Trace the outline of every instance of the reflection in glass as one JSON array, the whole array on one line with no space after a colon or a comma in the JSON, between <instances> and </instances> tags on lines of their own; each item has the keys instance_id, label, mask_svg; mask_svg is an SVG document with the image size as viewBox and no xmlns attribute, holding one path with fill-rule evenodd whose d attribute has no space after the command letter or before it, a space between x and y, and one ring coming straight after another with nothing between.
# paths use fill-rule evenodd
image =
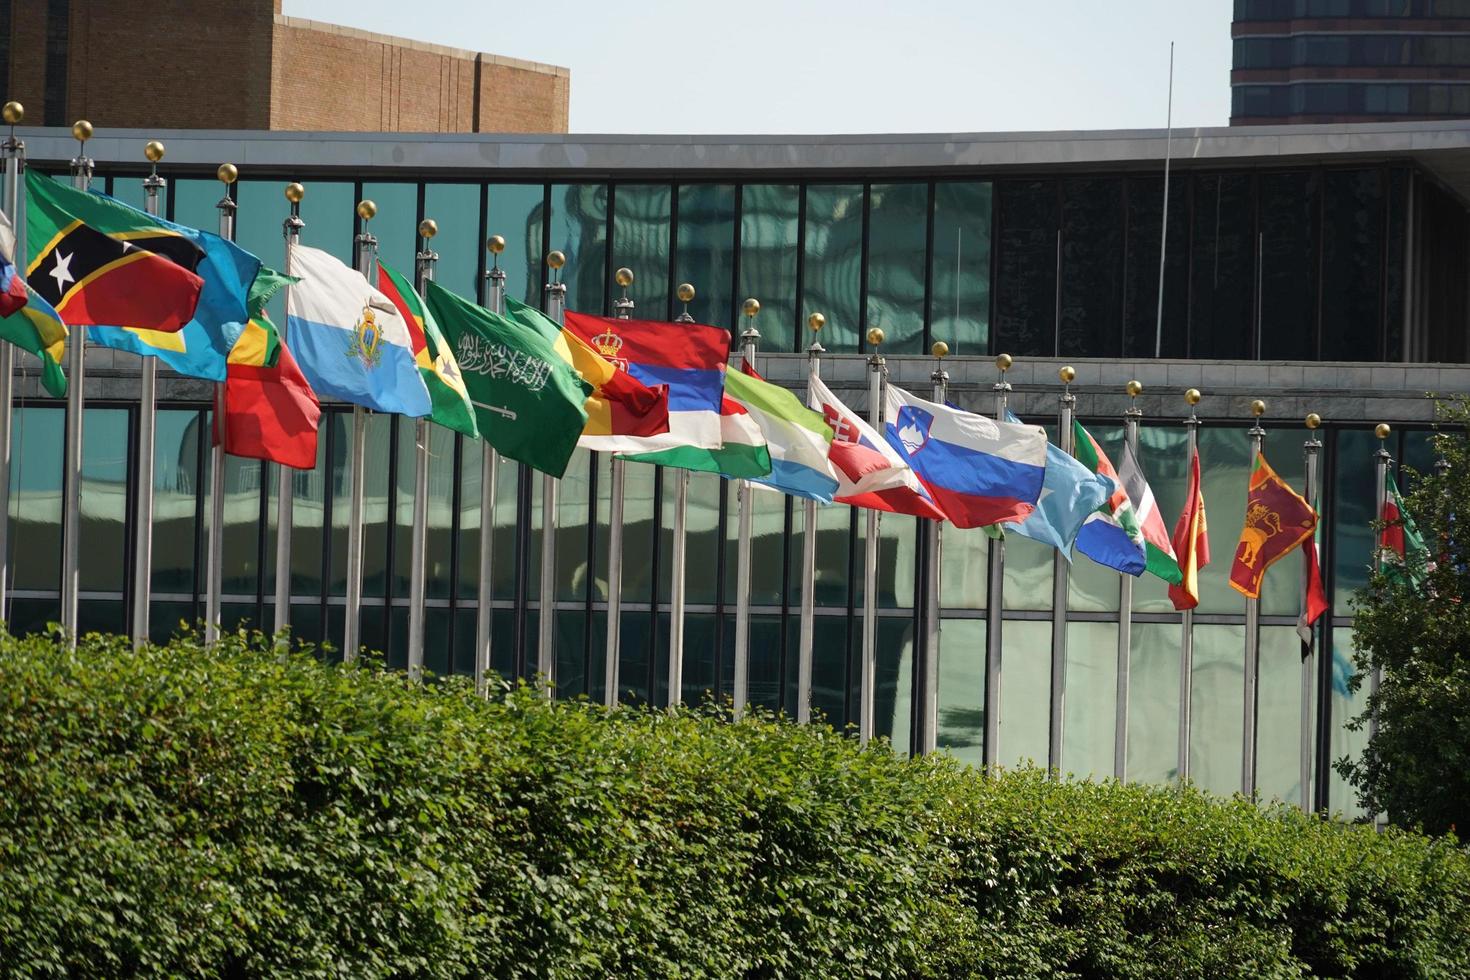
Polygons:
<instances>
[{"instance_id":1,"label":"reflection in glass","mask_svg":"<svg viewBox=\"0 0 1470 980\"><path fill-rule=\"evenodd\" d=\"M417 245L418 201L417 184L407 182L368 182L363 185L363 197L374 201L377 206L377 214L370 224L370 230L379 241L379 256L381 261L412 279ZM351 229L355 203L348 201L345 210L348 227L346 250L338 255L345 261L351 262ZM310 184L304 201L310 201L315 193L316 185ZM320 241L303 233L303 243L316 244ZM308 217L308 233L313 231Z\"/></svg>"},{"instance_id":2,"label":"reflection in glass","mask_svg":"<svg viewBox=\"0 0 1470 980\"><path fill-rule=\"evenodd\" d=\"M1118 178L1078 178L1062 180L1062 240L1060 302L1057 331L1059 356L1117 357L1121 349L1121 331L1124 211L1123 206L1123 181Z\"/></svg>"},{"instance_id":3,"label":"reflection in glass","mask_svg":"<svg viewBox=\"0 0 1470 980\"><path fill-rule=\"evenodd\" d=\"M940 575L941 607L946 610L963 609L982 609L986 607L988 582L990 539L981 528L960 529L946 523L941 530ZM911 529L914 523L914 519L905 519L904 523ZM1020 540L1019 536L1011 535L1009 541ZM866 522L860 518L860 533ZM893 520L892 516L884 514L884 519Z\"/></svg>"},{"instance_id":4,"label":"reflection in glass","mask_svg":"<svg viewBox=\"0 0 1470 980\"><path fill-rule=\"evenodd\" d=\"M1177 624L1142 623L1134 622L1132 629L1128 731L1127 776L1130 781L1161 783L1177 778L1178 762L1179 687L1181 626Z\"/></svg>"},{"instance_id":5,"label":"reflection in glass","mask_svg":"<svg viewBox=\"0 0 1470 980\"><path fill-rule=\"evenodd\" d=\"M1245 358L1251 355L1251 329L1254 319L1255 273L1254 188L1250 175L1202 175L1194 178L1194 198L1189 321L1190 326L1189 355L1196 358Z\"/></svg>"},{"instance_id":6,"label":"reflection in glass","mask_svg":"<svg viewBox=\"0 0 1470 980\"><path fill-rule=\"evenodd\" d=\"M196 410L160 409L156 414L156 435L153 486L152 571L151 586L153 594L192 594L194 589L196 506L201 495L198 485L201 413Z\"/></svg>"},{"instance_id":7,"label":"reflection in glass","mask_svg":"<svg viewBox=\"0 0 1470 980\"><path fill-rule=\"evenodd\" d=\"M555 594L558 600L584 600L589 585L588 550L587 546L590 499L591 452L580 448L574 451L559 487L557 511Z\"/></svg>"},{"instance_id":8,"label":"reflection in glass","mask_svg":"<svg viewBox=\"0 0 1470 980\"><path fill-rule=\"evenodd\" d=\"M1374 535L1371 525L1377 514L1374 454L1379 449L1379 441L1371 430L1342 429L1335 432L1335 451L1333 457L1333 523L1329 530L1332 536L1333 615L1347 617L1352 615L1351 600L1354 592L1366 586L1371 566Z\"/></svg>"},{"instance_id":9,"label":"reflection in glass","mask_svg":"<svg viewBox=\"0 0 1470 980\"><path fill-rule=\"evenodd\" d=\"M1384 230L1384 201L1382 172L1376 168L1344 171L1329 170L1323 172L1322 241L1322 268L1323 280L1321 320L1326 331L1323 339L1324 357L1335 360L1375 360L1379 358L1382 310Z\"/></svg>"},{"instance_id":10,"label":"reflection in glass","mask_svg":"<svg viewBox=\"0 0 1470 980\"><path fill-rule=\"evenodd\" d=\"M12 461L9 473L9 537L12 556L27 556L25 561L11 561L14 590L58 590L60 586L61 512L65 408L21 406L14 409L12 428ZM44 628L46 621L59 619L59 604L53 599L38 628ZM21 631L23 622L17 605L8 611L13 631Z\"/></svg>"},{"instance_id":11,"label":"reflection in glass","mask_svg":"<svg viewBox=\"0 0 1470 980\"><path fill-rule=\"evenodd\" d=\"M1162 338L1159 334L1158 290L1162 220L1163 178L1152 175L1126 178L1127 217L1123 308L1124 356L1154 357L1158 341L1160 357L1186 357L1188 338L1190 250L1189 182L1175 178L1170 182Z\"/></svg>"},{"instance_id":12,"label":"reflection in glass","mask_svg":"<svg viewBox=\"0 0 1470 980\"><path fill-rule=\"evenodd\" d=\"M1048 545L1010 532L1005 538L1004 593L1003 608L1046 611L1052 609L1054 571L1056 549Z\"/></svg>"},{"instance_id":13,"label":"reflection in glass","mask_svg":"<svg viewBox=\"0 0 1470 980\"><path fill-rule=\"evenodd\" d=\"M479 261L483 244L479 239L480 186L475 184L430 184L424 185L424 216L436 220L438 233L427 246L440 255L433 276L438 283L458 295L472 299L477 298ZM411 275L412 267L404 271Z\"/></svg>"},{"instance_id":14,"label":"reflection in glass","mask_svg":"<svg viewBox=\"0 0 1470 980\"><path fill-rule=\"evenodd\" d=\"M567 309L598 314L604 313L606 286L607 186L599 184L552 185L552 219L548 248L563 251L567 259L561 277L567 285L566 301ZM665 265L667 269L667 216L663 225ZM526 301L540 307L541 300L538 289L536 297ZM644 225L645 233L654 233L651 227Z\"/></svg>"},{"instance_id":15,"label":"reflection in glass","mask_svg":"<svg viewBox=\"0 0 1470 980\"><path fill-rule=\"evenodd\" d=\"M1062 770L1079 777L1105 777L1113 774L1116 713L1118 627L1116 623L1068 622L1067 627L1067 655ZM1046 687L1033 703L1039 708L1048 703ZM1043 748L1037 762L1045 759L1045 735L1043 726Z\"/></svg>"},{"instance_id":16,"label":"reflection in glass","mask_svg":"<svg viewBox=\"0 0 1470 980\"><path fill-rule=\"evenodd\" d=\"M1335 761L1346 757L1358 759L1367 745L1368 733L1366 724L1357 730L1352 729L1353 722L1364 710L1370 687L1366 678L1357 691L1350 690L1350 683L1356 672L1354 635L1350 627L1339 627L1330 631L1332 697L1330 706L1332 723L1330 758ZM1355 790L1334 768L1330 776L1329 793L1329 810L1352 819L1366 814L1358 802Z\"/></svg>"},{"instance_id":17,"label":"reflection in glass","mask_svg":"<svg viewBox=\"0 0 1470 980\"><path fill-rule=\"evenodd\" d=\"M166 192L173 195L173 220L180 224L217 233L219 213L216 207L224 192L224 185L213 179L173 179Z\"/></svg>"},{"instance_id":18,"label":"reflection in glass","mask_svg":"<svg viewBox=\"0 0 1470 980\"><path fill-rule=\"evenodd\" d=\"M942 622L937 747L974 766L983 764L985 684L985 646L986 624L984 619L947 619Z\"/></svg>"},{"instance_id":19,"label":"reflection in glass","mask_svg":"<svg viewBox=\"0 0 1470 980\"><path fill-rule=\"evenodd\" d=\"M848 693L850 686L848 674L848 623L845 616L816 616L814 620L813 639L812 714L814 719L820 718L835 729L841 730L851 721L856 724L855 710L851 719L847 716ZM790 649L799 650L799 616L790 619L794 630L789 642Z\"/></svg>"},{"instance_id":20,"label":"reflection in glass","mask_svg":"<svg viewBox=\"0 0 1470 980\"><path fill-rule=\"evenodd\" d=\"M787 559L786 507L788 498L781 494L758 489L752 491L751 577L750 600L752 605L780 606L784 600L782 570ZM736 588L739 515L739 483L731 481L726 495L725 602L732 609L737 600ZM800 527L800 508L793 508L792 538ZM799 563L800 544L793 540L791 552ZM792 603L800 604L793 582Z\"/></svg>"},{"instance_id":21,"label":"reflection in glass","mask_svg":"<svg viewBox=\"0 0 1470 980\"><path fill-rule=\"evenodd\" d=\"M1243 682L1244 626L1196 625L1194 631L1194 667L1191 684L1192 727L1190 742L1190 769L1192 781L1210 792L1227 795L1238 791L1241 787L1243 732Z\"/></svg>"},{"instance_id":22,"label":"reflection in glass","mask_svg":"<svg viewBox=\"0 0 1470 980\"><path fill-rule=\"evenodd\" d=\"M1047 761L1048 723L1048 707L1050 699L1051 625L1049 621L1006 620L1001 625L1001 635L1005 653L1002 664L998 759L1004 765L1019 765L1031 760L1044 767Z\"/></svg>"},{"instance_id":23,"label":"reflection in glass","mask_svg":"<svg viewBox=\"0 0 1470 980\"><path fill-rule=\"evenodd\" d=\"M1262 174L1258 179L1260 205L1258 213L1261 254L1260 319L1258 330L1260 359L1312 360L1317 357L1316 303L1318 262L1315 220L1319 179L1315 172L1295 172L1282 174Z\"/></svg>"},{"instance_id":24,"label":"reflection in glass","mask_svg":"<svg viewBox=\"0 0 1470 980\"><path fill-rule=\"evenodd\" d=\"M1050 356L1055 352L1056 274L1058 259L1058 205L1056 181L1046 180L1002 180L995 183L997 223L996 238L995 315L993 348L1017 356L1035 355Z\"/></svg>"},{"instance_id":25,"label":"reflection in glass","mask_svg":"<svg viewBox=\"0 0 1470 980\"><path fill-rule=\"evenodd\" d=\"M86 408L84 422L79 551L84 558L80 563L80 588L85 591L123 591L128 550L127 517L130 509L128 495L130 412L124 408Z\"/></svg>"},{"instance_id":26,"label":"reflection in glass","mask_svg":"<svg viewBox=\"0 0 1470 980\"><path fill-rule=\"evenodd\" d=\"M928 186L921 183L873 184L870 194L867 324L852 324L863 329L834 334L853 346L834 347L835 350L856 350L856 336L868 325L882 326L886 333L884 350L896 353L921 353L924 319ZM979 349L962 349L946 334L942 339L950 340L952 353L984 353Z\"/></svg>"},{"instance_id":27,"label":"reflection in glass","mask_svg":"<svg viewBox=\"0 0 1470 980\"><path fill-rule=\"evenodd\" d=\"M826 316L827 324L823 331L823 346L834 352L855 352L858 346L863 220L863 188L859 185L808 185L806 202L804 264L804 293L800 318L802 325L810 313L819 312Z\"/></svg>"},{"instance_id":28,"label":"reflection in glass","mask_svg":"<svg viewBox=\"0 0 1470 980\"><path fill-rule=\"evenodd\" d=\"M793 185L771 185L751 184L742 188L740 279L736 302L753 296L763 305L758 325L762 335L762 348L771 351L791 351L795 350L796 288L796 249L799 218L799 189ZM833 312L823 311L832 323Z\"/></svg>"},{"instance_id":29,"label":"reflection in glass","mask_svg":"<svg viewBox=\"0 0 1470 980\"><path fill-rule=\"evenodd\" d=\"M913 618L907 617L879 616L877 634L874 727L875 737L890 739L894 752L909 753L911 744L913 665L915 635Z\"/></svg>"},{"instance_id":30,"label":"reflection in glass","mask_svg":"<svg viewBox=\"0 0 1470 980\"><path fill-rule=\"evenodd\" d=\"M1257 743L1256 786L1263 798L1277 798L1294 802L1300 801L1300 733L1302 688L1301 641L1293 626L1261 626L1259 689L1259 719Z\"/></svg>"},{"instance_id":31,"label":"reflection in glass","mask_svg":"<svg viewBox=\"0 0 1470 980\"><path fill-rule=\"evenodd\" d=\"M990 271L992 194L990 182L943 182L935 184L932 298L929 314L932 338L949 342L952 353L983 354L989 350Z\"/></svg>"},{"instance_id":32,"label":"reflection in glass","mask_svg":"<svg viewBox=\"0 0 1470 980\"><path fill-rule=\"evenodd\" d=\"M500 235L506 240L506 250L500 257L499 265L506 273L506 294L533 305L539 305L542 291L541 272L543 256L548 249L543 242L544 187L540 184L491 184L488 188L486 223L487 236Z\"/></svg>"},{"instance_id":33,"label":"reflection in glass","mask_svg":"<svg viewBox=\"0 0 1470 980\"><path fill-rule=\"evenodd\" d=\"M696 286L696 298L689 306L689 311L698 322L730 327L736 320L733 276L735 237L735 186L723 184L695 184L678 187L678 254L676 258L676 278L678 282L690 282Z\"/></svg>"}]
</instances>

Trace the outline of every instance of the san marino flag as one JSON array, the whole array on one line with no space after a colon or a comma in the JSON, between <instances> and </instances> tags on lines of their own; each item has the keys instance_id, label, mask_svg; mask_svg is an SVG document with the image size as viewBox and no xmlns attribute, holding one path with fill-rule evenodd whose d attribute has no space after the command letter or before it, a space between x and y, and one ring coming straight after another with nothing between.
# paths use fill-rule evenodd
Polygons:
<instances>
[{"instance_id":1,"label":"san marino flag","mask_svg":"<svg viewBox=\"0 0 1470 980\"><path fill-rule=\"evenodd\" d=\"M331 396L381 412L419 417L431 414L432 402L415 360L409 329L397 307L359 273L324 251L296 244L290 251L290 274L302 280L288 290L287 341L312 389L320 396Z\"/></svg>"}]
</instances>

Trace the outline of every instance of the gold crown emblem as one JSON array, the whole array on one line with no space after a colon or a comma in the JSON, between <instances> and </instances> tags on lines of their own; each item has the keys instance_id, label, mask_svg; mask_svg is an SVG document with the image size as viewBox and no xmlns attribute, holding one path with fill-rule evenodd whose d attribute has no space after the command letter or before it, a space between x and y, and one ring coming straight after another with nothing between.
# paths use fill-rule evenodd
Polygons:
<instances>
[{"instance_id":1,"label":"gold crown emblem","mask_svg":"<svg viewBox=\"0 0 1470 980\"><path fill-rule=\"evenodd\" d=\"M592 341L598 352L604 357L610 360L618 359L624 340L609 330L593 337Z\"/></svg>"}]
</instances>

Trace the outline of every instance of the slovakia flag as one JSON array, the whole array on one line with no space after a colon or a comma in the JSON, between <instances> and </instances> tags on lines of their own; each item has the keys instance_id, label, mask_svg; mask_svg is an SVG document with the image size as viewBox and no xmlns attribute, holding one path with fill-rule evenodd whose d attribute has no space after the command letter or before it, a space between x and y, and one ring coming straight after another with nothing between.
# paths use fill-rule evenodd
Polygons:
<instances>
[{"instance_id":1,"label":"slovakia flag","mask_svg":"<svg viewBox=\"0 0 1470 980\"><path fill-rule=\"evenodd\" d=\"M941 520L946 516L929 497L913 471L900 456L872 427L837 398L819 378L814 377L809 380L808 406L823 415L835 436L828 448L828 459L840 482L833 501L858 507Z\"/></svg>"},{"instance_id":2,"label":"slovakia flag","mask_svg":"<svg viewBox=\"0 0 1470 980\"><path fill-rule=\"evenodd\" d=\"M961 528L980 527L1008 521L1020 522L1033 512L1044 483L1047 439L1044 430L1036 426L997 421L924 400L890 386L885 395L885 433L888 443L911 466L926 489L952 523Z\"/></svg>"}]
</instances>

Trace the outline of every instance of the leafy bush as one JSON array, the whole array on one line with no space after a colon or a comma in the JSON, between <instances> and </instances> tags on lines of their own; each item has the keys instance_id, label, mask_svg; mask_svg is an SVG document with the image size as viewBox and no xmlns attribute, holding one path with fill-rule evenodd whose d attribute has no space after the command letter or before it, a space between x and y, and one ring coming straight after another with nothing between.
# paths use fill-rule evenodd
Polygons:
<instances>
[{"instance_id":1,"label":"leafy bush","mask_svg":"<svg viewBox=\"0 0 1470 980\"><path fill-rule=\"evenodd\" d=\"M607 711L584 703L548 703L527 689L503 690L487 702L456 680L418 686L377 666L335 667L240 636L207 650L189 637L135 653L123 638L88 637L74 653L42 639L0 638L0 976L32 978L223 977L889 977L1462 976L1470 974L1470 860L1453 842L1342 824L1185 790L1054 782L1031 770L989 779L945 759L907 760L827 731L754 717L734 724L716 712Z\"/></svg>"}]
</instances>

